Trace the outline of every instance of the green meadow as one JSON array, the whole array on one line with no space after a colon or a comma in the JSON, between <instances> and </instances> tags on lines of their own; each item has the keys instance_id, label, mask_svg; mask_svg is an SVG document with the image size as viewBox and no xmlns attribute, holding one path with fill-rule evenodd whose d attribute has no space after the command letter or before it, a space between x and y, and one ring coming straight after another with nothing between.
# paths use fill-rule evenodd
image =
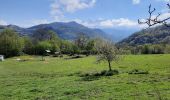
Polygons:
<instances>
[{"instance_id":1,"label":"green meadow","mask_svg":"<svg viewBox=\"0 0 170 100\"><path fill-rule=\"evenodd\" d=\"M86 76L86 74L98 73L104 70L108 70L108 65L105 61L99 64L96 63L96 57L92 56L76 59L64 59L68 57L61 58L49 57L45 57L46 61L40 61L42 57L34 56L27 56L15 57L7 59L3 62L0 62L0 100L96 100L157 100L170 100L170 55L128 55L124 56L122 60L116 63L112 62L112 69L115 69L119 71L119 75L107 76ZM130 70L131 71L135 69L138 70L147 71L149 74L129 74ZM24 59L26 61L17 61L16 58Z\"/></svg>"}]
</instances>

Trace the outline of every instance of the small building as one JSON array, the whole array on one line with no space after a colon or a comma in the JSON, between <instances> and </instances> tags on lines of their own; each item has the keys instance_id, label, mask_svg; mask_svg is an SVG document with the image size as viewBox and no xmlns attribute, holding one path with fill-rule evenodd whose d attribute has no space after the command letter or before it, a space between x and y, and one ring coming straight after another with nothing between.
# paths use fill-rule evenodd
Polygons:
<instances>
[{"instance_id":1,"label":"small building","mask_svg":"<svg viewBox=\"0 0 170 100\"><path fill-rule=\"evenodd\" d=\"M44 50L47 52L45 53L50 53L52 51L48 50Z\"/></svg>"},{"instance_id":2,"label":"small building","mask_svg":"<svg viewBox=\"0 0 170 100\"><path fill-rule=\"evenodd\" d=\"M0 61L4 61L4 56L2 55L0 55Z\"/></svg>"},{"instance_id":3,"label":"small building","mask_svg":"<svg viewBox=\"0 0 170 100\"><path fill-rule=\"evenodd\" d=\"M56 52L53 54L59 55L60 53L61 52Z\"/></svg>"}]
</instances>

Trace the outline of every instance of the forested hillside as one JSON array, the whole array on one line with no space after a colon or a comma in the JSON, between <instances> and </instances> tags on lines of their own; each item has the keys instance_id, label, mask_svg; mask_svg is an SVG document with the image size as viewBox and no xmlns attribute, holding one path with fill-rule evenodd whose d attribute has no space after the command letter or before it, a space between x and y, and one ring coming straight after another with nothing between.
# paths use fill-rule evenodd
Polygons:
<instances>
[{"instance_id":1,"label":"forested hillside","mask_svg":"<svg viewBox=\"0 0 170 100\"><path fill-rule=\"evenodd\" d=\"M153 28L142 30L138 32L137 32L125 39L120 42L119 43L119 44L124 45L126 45L124 44L132 46L137 45L152 44L162 44L160 43L169 44L170 42L170 27L164 26L165 25L161 26L158 26Z\"/></svg>"}]
</instances>

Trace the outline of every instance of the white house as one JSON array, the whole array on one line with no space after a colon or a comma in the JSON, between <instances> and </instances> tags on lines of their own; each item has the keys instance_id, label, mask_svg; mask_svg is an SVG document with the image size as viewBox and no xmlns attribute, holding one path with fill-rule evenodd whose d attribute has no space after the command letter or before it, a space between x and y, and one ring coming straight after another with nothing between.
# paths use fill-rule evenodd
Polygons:
<instances>
[{"instance_id":1,"label":"white house","mask_svg":"<svg viewBox=\"0 0 170 100\"><path fill-rule=\"evenodd\" d=\"M0 55L0 61L4 61L4 56L2 55Z\"/></svg>"}]
</instances>

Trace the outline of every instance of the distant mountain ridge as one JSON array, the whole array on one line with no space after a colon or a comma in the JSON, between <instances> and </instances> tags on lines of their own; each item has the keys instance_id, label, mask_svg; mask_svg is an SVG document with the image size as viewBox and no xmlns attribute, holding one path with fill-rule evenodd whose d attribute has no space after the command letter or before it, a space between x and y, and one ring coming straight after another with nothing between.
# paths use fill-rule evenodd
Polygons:
<instances>
[{"instance_id":1,"label":"distant mountain ridge","mask_svg":"<svg viewBox=\"0 0 170 100\"><path fill-rule=\"evenodd\" d=\"M170 27L169 27L162 25L163 26L158 26L153 28L145 29L147 30L142 30L133 34L127 38L124 39L117 44L124 45L128 45L133 46L137 45L152 44L159 44L163 43L166 44L170 44Z\"/></svg>"},{"instance_id":2,"label":"distant mountain ridge","mask_svg":"<svg viewBox=\"0 0 170 100\"><path fill-rule=\"evenodd\" d=\"M90 28L87 27L82 25L75 22L70 22L66 23L62 22L53 22L55 23L46 24L42 24L38 25L28 28L24 28L14 25L8 25L6 26L0 25L0 31L1 31L6 28L9 28L14 30L20 34L21 35L25 36L29 36L33 35L36 30L41 29L51 30L57 33L57 34L60 38L68 40L72 40L76 38L79 33L80 35L80 33L85 35L89 37L90 38L100 37L107 38L109 37L107 33L106 33L100 29L96 29Z\"/></svg>"},{"instance_id":3,"label":"distant mountain ridge","mask_svg":"<svg viewBox=\"0 0 170 100\"><path fill-rule=\"evenodd\" d=\"M137 29L130 29L126 28L122 29L118 28L111 28L109 29L103 29L103 31L109 34L111 39L115 41L113 42L118 42L126 38L131 35L135 32L139 30Z\"/></svg>"}]
</instances>

